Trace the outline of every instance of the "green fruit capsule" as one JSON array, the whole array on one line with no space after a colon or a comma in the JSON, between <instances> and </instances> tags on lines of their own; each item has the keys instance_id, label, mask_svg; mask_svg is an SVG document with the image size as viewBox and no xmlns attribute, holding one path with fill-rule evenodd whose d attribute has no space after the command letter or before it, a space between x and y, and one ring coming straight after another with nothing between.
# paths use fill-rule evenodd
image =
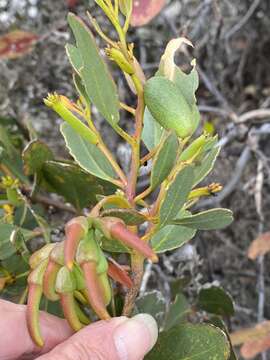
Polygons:
<instances>
[{"instance_id":1,"label":"green fruit capsule","mask_svg":"<svg viewBox=\"0 0 270 360\"><path fill-rule=\"evenodd\" d=\"M196 130L197 122L194 118L194 113L190 106L187 102L180 90L172 81L160 76L155 76L146 82L144 89L144 95L145 103L151 114L160 125L166 129L175 131L180 138L185 138L192 135L192 133Z\"/></svg>"}]
</instances>

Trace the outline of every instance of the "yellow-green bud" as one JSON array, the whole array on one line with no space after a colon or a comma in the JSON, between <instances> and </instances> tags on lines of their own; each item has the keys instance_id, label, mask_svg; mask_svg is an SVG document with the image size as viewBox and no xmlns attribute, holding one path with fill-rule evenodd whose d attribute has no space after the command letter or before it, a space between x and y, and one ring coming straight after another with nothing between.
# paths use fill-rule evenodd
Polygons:
<instances>
[{"instance_id":1,"label":"yellow-green bud","mask_svg":"<svg viewBox=\"0 0 270 360\"><path fill-rule=\"evenodd\" d=\"M45 104L59 114L61 118L67 122L76 132L89 142L93 144L98 144L98 136L78 118L71 111L73 106L71 102L67 98L56 93L52 94L48 94L47 98L43 100Z\"/></svg>"},{"instance_id":2,"label":"yellow-green bud","mask_svg":"<svg viewBox=\"0 0 270 360\"><path fill-rule=\"evenodd\" d=\"M129 63L121 51L115 48L108 48L107 47L106 52L108 56L112 61L116 62L119 67L126 73L130 75L134 74L134 70L133 66Z\"/></svg>"},{"instance_id":3,"label":"yellow-green bud","mask_svg":"<svg viewBox=\"0 0 270 360\"><path fill-rule=\"evenodd\" d=\"M55 288L56 292L62 294L67 293L71 293L76 290L76 281L72 272L70 272L66 266L63 266L59 271L57 275L56 280Z\"/></svg>"}]
</instances>

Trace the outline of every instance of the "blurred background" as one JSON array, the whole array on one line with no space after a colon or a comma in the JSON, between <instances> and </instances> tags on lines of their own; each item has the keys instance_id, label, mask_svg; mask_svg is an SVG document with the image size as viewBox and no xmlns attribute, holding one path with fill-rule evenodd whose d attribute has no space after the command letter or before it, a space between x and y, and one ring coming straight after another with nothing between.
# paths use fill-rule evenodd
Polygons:
<instances>
[{"instance_id":1,"label":"blurred background","mask_svg":"<svg viewBox=\"0 0 270 360\"><path fill-rule=\"evenodd\" d=\"M159 265L147 265L142 292L158 288L168 299L174 290L187 284L185 289L191 299L201 286L206 283L220 284L231 294L235 302L236 314L231 320L230 330L235 330L270 318L270 289L269 256L264 254L268 248L251 256L248 251L253 240L264 234L263 239L270 243L269 223L270 217L270 194L269 190L270 168L270 0L171 0L153 20L144 26L131 28L128 41L134 42L138 59L149 78L155 73L161 56L169 40L181 36L187 37L196 46L192 52L176 57L176 62L187 70L191 58L196 57L200 79L200 85L197 95L203 123L211 124L221 139L222 150L215 168L208 181L220 182L225 187L220 195L202 202L199 207L206 209L214 205L233 209L235 222L227 230L212 232L199 232L191 243L175 252L162 255ZM43 105L43 98L50 92L55 91L75 99L75 91L72 81L72 71L65 53L65 44L71 39L65 16L71 10L86 20L86 10L96 17L103 30L113 36L111 27L98 8L92 1L77 0L0 0L0 36L15 30L24 31L23 41L7 50L0 37L0 122L13 117L22 129L31 128L61 157L67 157L64 142L58 130L60 120ZM96 113L99 128L103 131L105 142L114 150L123 166L127 166L130 152ZM125 81L116 68L112 67L122 100L131 105L135 100L127 88ZM121 118L122 125L129 131L133 129L128 118ZM142 177L140 187L146 187L145 181ZM264 354L262 359L270 359L270 355ZM104 44L98 39L99 45L104 48ZM34 40L35 46L29 46Z\"/></svg>"}]
</instances>

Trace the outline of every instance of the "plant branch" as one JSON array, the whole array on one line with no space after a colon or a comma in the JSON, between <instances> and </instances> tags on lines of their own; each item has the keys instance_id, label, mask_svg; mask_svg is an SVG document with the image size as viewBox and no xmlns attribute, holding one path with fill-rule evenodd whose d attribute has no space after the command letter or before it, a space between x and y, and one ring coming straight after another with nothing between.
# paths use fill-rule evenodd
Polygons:
<instances>
[{"instance_id":1,"label":"plant branch","mask_svg":"<svg viewBox=\"0 0 270 360\"><path fill-rule=\"evenodd\" d=\"M145 106L143 95L142 91L138 96L138 104L136 109L135 120L135 130L134 137L135 141L132 147L132 156L130 173L127 187L126 192L127 197L131 204L135 203L134 202L134 198L136 194L136 190L137 178L140 166L140 142L143 125L143 118Z\"/></svg>"},{"instance_id":2,"label":"plant branch","mask_svg":"<svg viewBox=\"0 0 270 360\"><path fill-rule=\"evenodd\" d=\"M135 253L131 255L131 264L133 279L133 286L128 292L125 298L125 300L123 312L123 316L129 316L131 313L133 309L135 301L140 289L144 271L143 267L144 259L141 255Z\"/></svg>"},{"instance_id":3,"label":"plant branch","mask_svg":"<svg viewBox=\"0 0 270 360\"><path fill-rule=\"evenodd\" d=\"M107 147L101 138L102 137L99 137L99 141L97 145L98 147L103 153L110 162L113 168L121 180L121 182L119 182L116 180L114 180L114 183L122 188L126 187L127 181L126 177L123 171L120 167L116 160L115 160L113 155Z\"/></svg>"}]
</instances>

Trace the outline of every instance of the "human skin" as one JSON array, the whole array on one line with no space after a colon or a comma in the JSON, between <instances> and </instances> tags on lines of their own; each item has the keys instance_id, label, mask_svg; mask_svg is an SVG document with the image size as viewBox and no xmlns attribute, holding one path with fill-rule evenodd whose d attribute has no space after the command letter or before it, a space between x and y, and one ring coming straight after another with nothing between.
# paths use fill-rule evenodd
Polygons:
<instances>
[{"instance_id":1,"label":"human skin","mask_svg":"<svg viewBox=\"0 0 270 360\"><path fill-rule=\"evenodd\" d=\"M149 315L145 314L141 314L129 319L125 317L114 318L108 321L100 321L86 327L74 335L66 321L44 312L40 312L40 322L41 330L45 343L44 347L41 349L34 344L28 332L26 321L26 306L14 304L0 299L0 360L26 360L30 359L47 360L69 360L73 359L84 360L103 360L107 359L114 360L141 360L153 346L157 339L158 332L155 320Z\"/></svg>"}]
</instances>

